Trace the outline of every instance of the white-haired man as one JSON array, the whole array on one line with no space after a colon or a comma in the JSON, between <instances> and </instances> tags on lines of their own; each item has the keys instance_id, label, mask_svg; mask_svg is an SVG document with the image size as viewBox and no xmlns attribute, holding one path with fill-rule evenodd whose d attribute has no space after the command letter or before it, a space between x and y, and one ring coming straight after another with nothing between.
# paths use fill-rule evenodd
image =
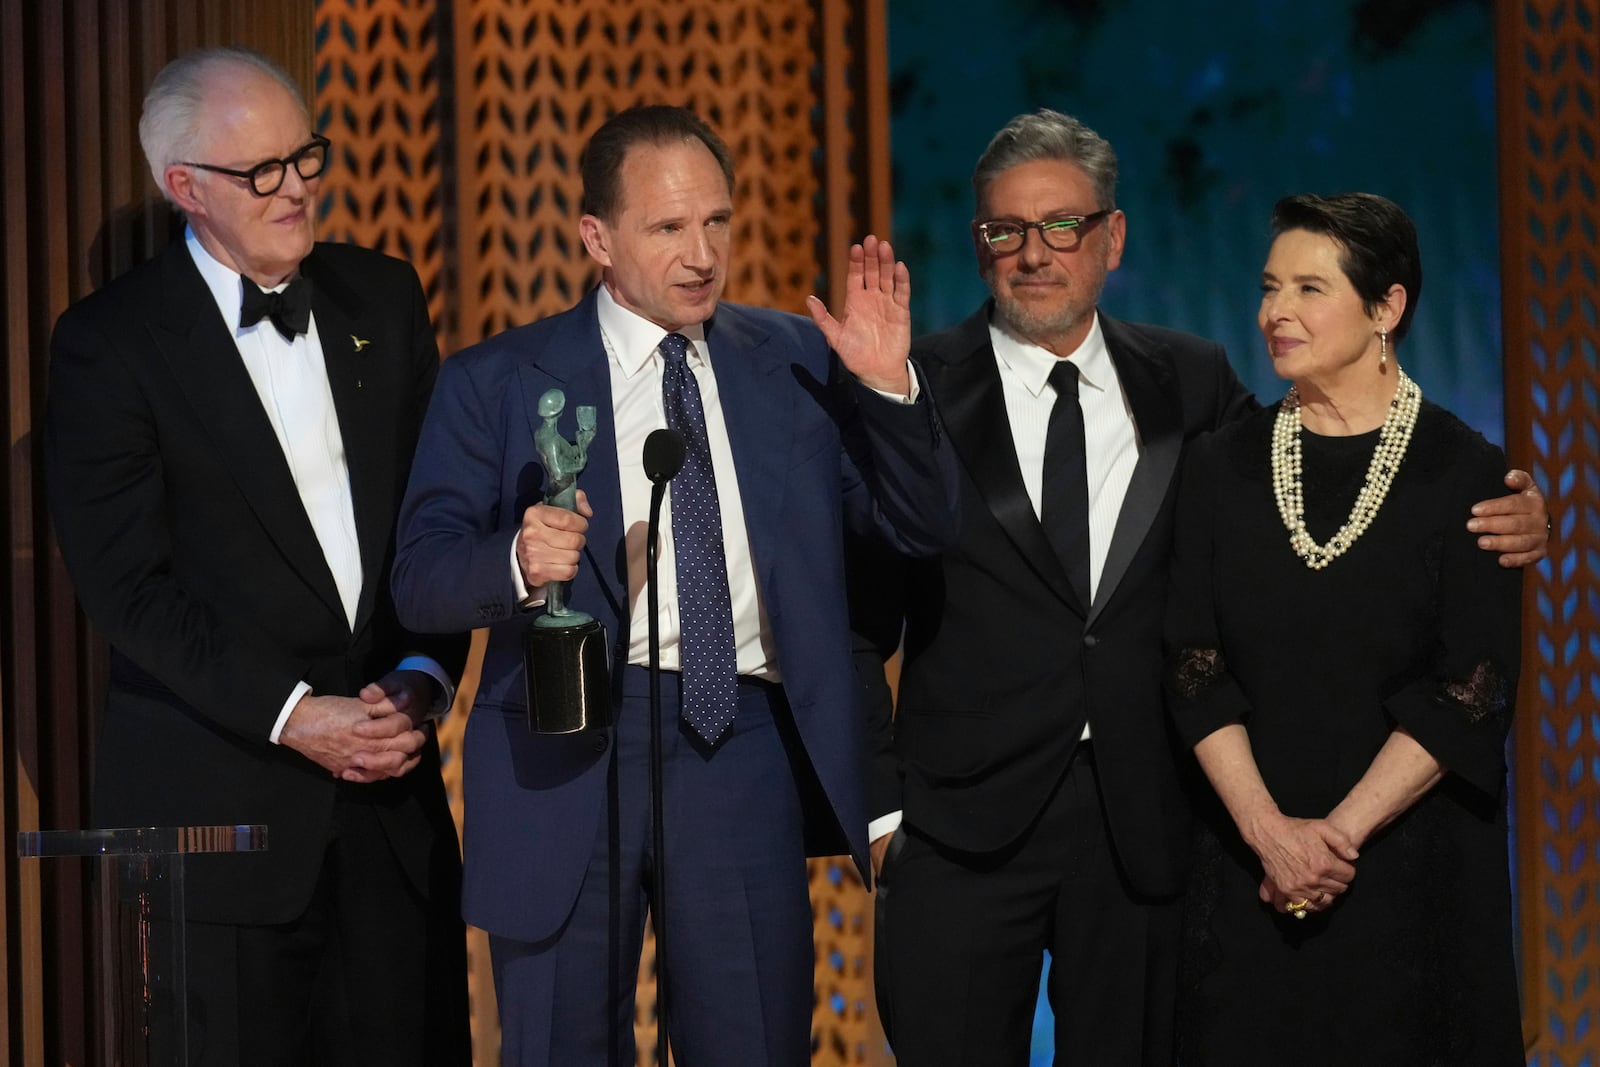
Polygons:
<instances>
[{"instance_id":1,"label":"white-haired man","mask_svg":"<svg viewBox=\"0 0 1600 1067\"><path fill-rule=\"evenodd\" d=\"M103 730L96 751L93 816L97 826L267 823L270 848L263 853L191 857L188 868L189 1062L209 1064L457 1064L469 1060L457 847L427 716L447 705L465 649L459 640L416 640L398 626L388 592L393 522L438 361L424 297L413 269L368 250L314 243L315 198L330 155L291 79L260 54L215 48L181 56L156 76L145 102L140 138L157 184L188 221L184 239L66 311L55 328L43 449L50 505L62 551L86 614L111 645Z\"/></svg>"}]
</instances>

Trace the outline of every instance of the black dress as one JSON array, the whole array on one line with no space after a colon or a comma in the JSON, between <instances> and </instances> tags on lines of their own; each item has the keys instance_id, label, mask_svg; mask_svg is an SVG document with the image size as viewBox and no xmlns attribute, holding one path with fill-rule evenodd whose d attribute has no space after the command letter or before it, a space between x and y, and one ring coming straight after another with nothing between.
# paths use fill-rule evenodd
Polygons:
<instances>
[{"instance_id":1,"label":"black dress","mask_svg":"<svg viewBox=\"0 0 1600 1067\"><path fill-rule=\"evenodd\" d=\"M1265 782L1284 814L1324 817L1363 775L1395 726L1402 726L1448 770L1438 787L1364 844L1351 889L1329 910L1295 921L1258 901L1261 866L1214 795L1202 807L1186 920L1179 1012L1182 1067L1359 1065L1363 1067L1506 1067L1523 1064L1507 850L1504 749L1519 664L1520 572L1501 568L1465 528L1472 503L1502 494L1502 452L1447 412L1424 401L1408 452L1375 521L1346 554L1314 572L1294 554L1274 501L1269 450L1275 407L1191 445L1183 471L1167 623L1169 690L1177 730L1191 746L1227 723L1243 722ZM1345 439L1302 435L1306 520L1311 536L1323 543L1348 515L1377 442L1377 431Z\"/></svg>"}]
</instances>

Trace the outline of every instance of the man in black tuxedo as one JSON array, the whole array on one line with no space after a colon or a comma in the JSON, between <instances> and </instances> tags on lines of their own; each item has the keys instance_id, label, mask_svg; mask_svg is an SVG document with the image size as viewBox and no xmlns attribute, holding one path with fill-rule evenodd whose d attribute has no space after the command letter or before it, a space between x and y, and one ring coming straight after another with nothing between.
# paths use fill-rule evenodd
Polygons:
<instances>
[{"instance_id":1,"label":"man in black tuxedo","mask_svg":"<svg viewBox=\"0 0 1600 1067\"><path fill-rule=\"evenodd\" d=\"M458 848L428 717L447 708L466 649L461 639L416 639L399 627L388 590L395 516L439 360L420 283L409 265L355 247L314 244L316 198L330 145L313 134L301 93L281 70L254 52L216 48L179 57L155 78L139 126L145 154L164 195L188 217L185 239L66 311L54 331L43 451L52 519L85 612L111 645L104 723L96 751L93 816L97 826L266 823L267 852L188 858L190 1062L210 1064L456 1064L469 1062Z\"/></svg>"},{"instance_id":2,"label":"man in black tuxedo","mask_svg":"<svg viewBox=\"0 0 1600 1067\"><path fill-rule=\"evenodd\" d=\"M964 323L913 344L962 466L960 539L940 559L918 562L853 561L855 625L868 645L892 646L904 621L905 656L898 713L890 724L886 692L876 701L872 857L879 875L876 968L880 1011L901 1067L1026 1064L1043 951L1053 956L1047 989L1056 1017L1056 1054L1074 1065L1170 1065L1179 914L1189 828L1187 790L1193 762L1175 746L1163 709L1161 637L1176 469L1184 442L1256 407L1216 344L1170 330L1113 320L1095 310L1106 276L1120 264L1127 222L1115 205L1116 158L1109 144L1069 115L1045 111L1019 117L998 133L976 167L974 238L979 266L994 298ZM1525 554L1501 558L1510 566L1543 556L1543 500L1516 471L1507 483L1529 491L1477 507L1488 549Z\"/></svg>"}]
</instances>

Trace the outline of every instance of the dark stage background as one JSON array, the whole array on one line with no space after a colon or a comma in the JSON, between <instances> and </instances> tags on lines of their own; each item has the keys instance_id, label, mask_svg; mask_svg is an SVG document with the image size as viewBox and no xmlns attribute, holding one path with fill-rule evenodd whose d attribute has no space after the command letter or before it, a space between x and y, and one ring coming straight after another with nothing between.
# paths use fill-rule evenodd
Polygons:
<instances>
[{"instance_id":1,"label":"dark stage background","mask_svg":"<svg viewBox=\"0 0 1600 1067\"><path fill-rule=\"evenodd\" d=\"M1119 205L1129 216L1124 265L1110 279L1103 306L1113 315L1189 330L1223 342L1241 376L1267 401L1284 391L1265 361L1254 319L1271 206L1283 195L1364 190L1391 197L1414 218L1421 236L1425 281L1418 317L1401 356L1426 394L1503 444L1492 23L1487 0L1338 0L1316 5L1284 0L1175 3L1170 0L906 0L889 4L894 230L900 252L913 266L918 330L941 328L964 318L987 293L972 264L970 170L992 134L1014 114L1044 106L1074 114L1107 138L1120 156Z\"/></svg>"}]
</instances>

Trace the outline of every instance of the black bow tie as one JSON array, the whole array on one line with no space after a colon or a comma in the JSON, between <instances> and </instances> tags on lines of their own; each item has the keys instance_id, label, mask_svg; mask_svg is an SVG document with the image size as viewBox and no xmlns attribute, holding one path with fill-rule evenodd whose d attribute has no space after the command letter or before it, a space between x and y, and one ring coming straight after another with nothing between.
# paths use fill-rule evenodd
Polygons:
<instances>
[{"instance_id":1,"label":"black bow tie","mask_svg":"<svg viewBox=\"0 0 1600 1067\"><path fill-rule=\"evenodd\" d=\"M310 316L310 285L303 277L298 277L280 292L265 292L248 278L242 278L242 301L240 328L249 327L268 317L286 340L291 341L298 335L308 331Z\"/></svg>"}]
</instances>

